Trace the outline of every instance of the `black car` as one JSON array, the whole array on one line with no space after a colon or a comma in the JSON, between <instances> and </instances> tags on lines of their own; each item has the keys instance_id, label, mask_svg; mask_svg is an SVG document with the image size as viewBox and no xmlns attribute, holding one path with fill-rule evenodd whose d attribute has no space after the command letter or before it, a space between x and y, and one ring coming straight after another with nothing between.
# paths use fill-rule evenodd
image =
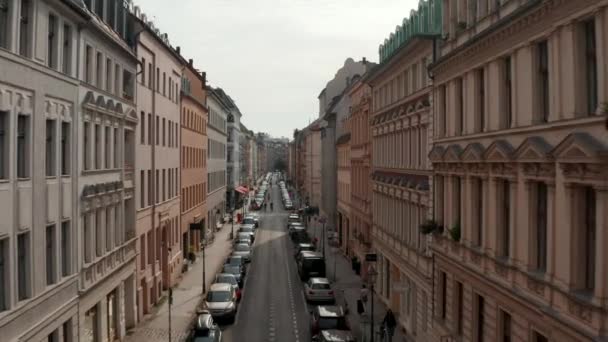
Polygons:
<instances>
[{"instance_id":1,"label":"black car","mask_svg":"<svg viewBox=\"0 0 608 342\"><path fill-rule=\"evenodd\" d=\"M321 253L315 252L306 252L300 252L297 262L298 273L302 281L307 281L311 277L326 277L326 267L324 258Z\"/></svg>"},{"instance_id":2,"label":"black car","mask_svg":"<svg viewBox=\"0 0 608 342\"><path fill-rule=\"evenodd\" d=\"M295 244L306 243L311 243L312 241L305 228L303 227L296 227L290 234L291 239Z\"/></svg>"}]
</instances>

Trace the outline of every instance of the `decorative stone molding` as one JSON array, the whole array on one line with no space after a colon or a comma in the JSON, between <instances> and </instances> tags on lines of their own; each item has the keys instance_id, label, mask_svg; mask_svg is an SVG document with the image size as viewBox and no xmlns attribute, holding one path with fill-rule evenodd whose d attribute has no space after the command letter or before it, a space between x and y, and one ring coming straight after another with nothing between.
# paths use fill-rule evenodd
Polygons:
<instances>
[{"instance_id":1,"label":"decorative stone molding","mask_svg":"<svg viewBox=\"0 0 608 342\"><path fill-rule=\"evenodd\" d=\"M32 92L19 89L8 86L0 83L0 111L14 111L17 113L24 115L33 115L33 106L34 96Z\"/></svg>"},{"instance_id":2,"label":"decorative stone molding","mask_svg":"<svg viewBox=\"0 0 608 342\"><path fill-rule=\"evenodd\" d=\"M553 179L555 176L555 163L522 163L522 167L524 176L530 178L548 178Z\"/></svg>"},{"instance_id":3,"label":"decorative stone molding","mask_svg":"<svg viewBox=\"0 0 608 342\"><path fill-rule=\"evenodd\" d=\"M606 170L604 168L605 166L601 164L583 163L560 163L559 165L562 170L564 177L569 181L600 181L605 179L605 174Z\"/></svg>"},{"instance_id":4,"label":"decorative stone molding","mask_svg":"<svg viewBox=\"0 0 608 342\"><path fill-rule=\"evenodd\" d=\"M543 283L537 280L532 277L528 276L527 281L527 287L534 293L542 297L544 296L545 286Z\"/></svg>"},{"instance_id":5,"label":"decorative stone molding","mask_svg":"<svg viewBox=\"0 0 608 342\"><path fill-rule=\"evenodd\" d=\"M586 323L591 323L592 319L592 312L590 308L584 305L582 305L576 301L572 299L568 299L568 312L583 321L588 322Z\"/></svg>"}]
</instances>

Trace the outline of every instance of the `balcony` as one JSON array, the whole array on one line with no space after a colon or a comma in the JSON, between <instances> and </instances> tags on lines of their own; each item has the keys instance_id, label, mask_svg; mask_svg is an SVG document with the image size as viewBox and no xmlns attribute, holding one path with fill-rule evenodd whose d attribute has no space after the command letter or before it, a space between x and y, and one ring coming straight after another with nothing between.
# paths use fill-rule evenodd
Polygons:
<instances>
[{"instance_id":1,"label":"balcony","mask_svg":"<svg viewBox=\"0 0 608 342\"><path fill-rule=\"evenodd\" d=\"M107 253L103 256L84 266L80 274L82 287L81 290L87 290L95 285L128 262L132 260L136 257L136 238L134 237L122 245ZM129 235L134 235L134 231L133 234L126 234Z\"/></svg>"}]
</instances>

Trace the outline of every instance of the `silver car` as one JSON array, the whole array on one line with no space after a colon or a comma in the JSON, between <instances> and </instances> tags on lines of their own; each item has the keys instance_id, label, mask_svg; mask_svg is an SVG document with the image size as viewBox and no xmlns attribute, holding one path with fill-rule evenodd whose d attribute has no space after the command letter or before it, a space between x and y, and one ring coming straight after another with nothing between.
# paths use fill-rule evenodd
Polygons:
<instances>
[{"instance_id":1,"label":"silver car","mask_svg":"<svg viewBox=\"0 0 608 342\"><path fill-rule=\"evenodd\" d=\"M308 280L304 285L304 292L306 300L312 302L335 302L335 297L334 292L328 279L324 278L313 277Z\"/></svg>"},{"instance_id":2,"label":"silver car","mask_svg":"<svg viewBox=\"0 0 608 342\"><path fill-rule=\"evenodd\" d=\"M252 250L250 246L246 244L238 244L234 246L234 247L232 255L237 256L241 256L247 263L251 262L252 256Z\"/></svg>"},{"instance_id":3,"label":"silver car","mask_svg":"<svg viewBox=\"0 0 608 342\"><path fill-rule=\"evenodd\" d=\"M234 321L238 307L237 300L237 295L231 284L225 283L217 283L211 285L210 289L205 299L204 305L215 320L222 319L228 319Z\"/></svg>"}]
</instances>

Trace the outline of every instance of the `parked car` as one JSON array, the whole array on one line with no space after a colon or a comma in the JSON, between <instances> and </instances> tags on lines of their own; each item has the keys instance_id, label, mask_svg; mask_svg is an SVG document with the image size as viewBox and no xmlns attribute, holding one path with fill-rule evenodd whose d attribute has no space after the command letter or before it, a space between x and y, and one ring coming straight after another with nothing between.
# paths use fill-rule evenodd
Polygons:
<instances>
[{"instance_id":1,"label":"parked car","mask_svg":"<svg viewBox=\"0 0 608 342\"><path fill-rule=\"evenodd\" d=\"M303 227L295 227L291 233L290 232L290 236L292 240L295 244L304 243L311 243L312 241L305 228Z\"/></svg>"},{"instance_id":2,"label":"parked car","mask_svg":"<svg viewBox=\"0 0 608 342\"><path fill-rule=\"evenodd\" d=\"M253 235L249 233L244 233L238 232L236 238L238 240L248 240L250 245L254 244L253 243Z\"/></svg>"},{"instance_id":3,"label":"parked car","mask_svg":"<svg viewBox=\"0 0 608 342\"><path fill-rule=\"evenodd\" d=\"M230 265L224 265L222 269L221 273L225 273L232 274L234 275L240 287L243 288L244 282L244 275L245 277L244 267L240 266Z\"/></svg>"},{"instance_id":4,"label":"parked car","mask_svg":"<svg viewBox=\"0 0 608 342\"><path fill-rule=\"evenodd\" d=\"M307 243L300 243L295 246L295 250L294 257L298 255L300 252L305 251L315 251L315 247L313 244Z\"/></svg>"},{"instance_id":5,"label":"parked car","mask_svg":"<svg viewBox=\"0 0 608 342\"><path fill-rule=\"evenodd\" d=\"M315 306L311 312L311 317L310 321L311 327L311 336L314 337L322 334L322 331L329 330L349 331L350 329L343 309L339 306Z\"/></svg>"},{"instance_id":6,"label":"parked car","mask_svg":"<svg viewBox=\"0 0 608 342\"><path fill-rule=\"evenodd\" d=\"M212 284L205 298L204 306L209 312L215 320L223 319L227 319L234 322L238 307L237 296L231 284L225 283L215 283L217 284Z\"/></svg>"},{"instance_id":7,"label":"parked car","mask_svg":"<svg viewBox=\"0 0 608 342\"><path fill-rule=\"evenodd\" d=\"M241 238L239 238L237 237L234 241L234 245L241 244L246 244L250 246L251 246L251 240L249 236Z\"/></svg>"},{"instance_id":8,"label":"parked car","mask_svg":"<svg viewBox=\"0 0 608 342\"><path fill-rule=\"evenodd\" d=\"M287 225L288 224L296 222L301 222L298 214L290 214L288 217Z\"/></svg>"},{"instance_id":9,"label":"parked car","mask_svg":"<svg viewBox=\"0 0 608 342\"><path fill-rule=\"evenodd\" d=\"M208 310L204 310L197 316L196 324L192 332L190 340L193 342L222 342L222 332L220 328L215 323L211 314Z\"/></svg>"},{"instance_id":10,"label":"parked car","mask_svg":"<svg viewBox=\"0 0 608 342\"><path fill-rule=\"evenodd\" d=\"M233 265L236 266L240 266L244 268L244 272L246 273L246 261L244 257L240 255L235 255L234 253L227 257L225 264Z\"/></svg>"},{"instance_id":11,"label":"parked car","mask_svg":"<svg viewBox=\"0 0 608 342\"><path fill-rule=\"evenodd\" d=\"M242 223L243 224L250 224L257 228L259 227L259 220L254 217L250 215L247 215L243 218Z\"/></svg>"},{"instance_id":12,"label":"parked car","mask_svg":"<svg viewBox=\"0 0 608 342\"><path fill-rule=\"evenodd\" d=\"M231 285L235 291L238 300L240 301L241 297L241 291L240 287L236 278L233 274L225 273L217 273L213 283L226 283Z\"/></svg>"},{"instance_id":13,"label":"parked car","mask_svg":"<svg viewBox=\"0 0 608 342\"><path fill-rule=\"evenodd\" d=\"M234 246L234 249L232 255L237 256L241 256L247 263L251 262L252 258L252 250L250 246L246 244L238 244Z\"/></svg>"},{"instance_id":14,"label":"parked car","mask_svg":"<svg viewBox=\"0 0 608 342\"><path fill-rule=\"evenodd\" d=\"M312 302L326 302L335 303L335 297L334 292L328 279L324 278L312 277L304 284L304 294L307 301Z\"/></svg>"},{"instance_id":15,"label":"parked car","mask_svg":"<svg viewBox=\"0 0 608 342\"><path fill-rule=\"evenodd\" d=\"M240 234L244 234L245 233L250 235L253 243L255 240L255 228L252 226L241 226L239 229L238 233Z\"/></svg>"},{"instance_id":16,"label":"parked car","mask_svg":"<svg viewBox=\"0 0 608 342\"><path fill-rule=\"evenodd\" d=\"M288 223L288 233L291 233L296 227L305 228L305 226L300 222L291 222L293 223Z\"/></svg>"},{"instance_id":17,"label":"parked car","mask_svg":"<svg viewBox=\"0 0 608 342\"><path fill-rule=\"evenodd\" d=\"M302 281L307 281L311 277L326 277L326 270L325 261L321 253L315 252L307 252L301 252L297 262L298 273Z\"/></svg>"},{"instance_id":18,"label":"parked car","mask_svg":"<svg viewBox=\"0 0 608 342\"><path fill-rule=\"evenodd\" d=\"M354 335L350 331L346 330L338 330L332 329L330 330L323 330L317 335L312 337L312 342L356 342Z\"/></svg>"}]
</instances>

